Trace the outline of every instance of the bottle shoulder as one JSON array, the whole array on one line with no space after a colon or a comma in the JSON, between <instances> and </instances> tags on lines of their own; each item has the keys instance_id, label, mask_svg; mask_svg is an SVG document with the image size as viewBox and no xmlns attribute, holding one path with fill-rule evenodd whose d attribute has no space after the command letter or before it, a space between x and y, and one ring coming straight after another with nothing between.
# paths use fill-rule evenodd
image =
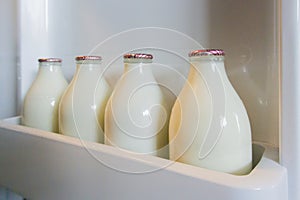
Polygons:
<instances>
[{"instance_id":1,"label":"bottle shoulder","mask_svg":"<svg viewBox=\"0 0 300 200\"><path fill-rule=\"evenodd\" d=\"M68 85L67 81L64 79L57 79L47 80L39 78L36 78L32 83L29 89L28 88L28 93L61 93L61 91L65 89Z\"/></svg>"}]
</instances>

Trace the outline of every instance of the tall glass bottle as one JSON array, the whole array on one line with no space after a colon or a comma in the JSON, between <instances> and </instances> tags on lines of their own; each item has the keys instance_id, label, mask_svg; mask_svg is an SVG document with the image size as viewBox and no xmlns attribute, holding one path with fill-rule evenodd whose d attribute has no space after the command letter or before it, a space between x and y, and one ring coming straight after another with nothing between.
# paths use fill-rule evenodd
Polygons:
<instances>
[{"instance_id":1,"label":"tall glass bottle","mask_svg":"<svg viewBox=\"0 0 300 200\"><path fill-rule=\"evenodd\" d=\"M59 108L59 132L62 134L83 139L86 140L96 142L103 143L104 131L104 113L106 104L111 92L110 86L106 81L103 75L103 69L101 65L101 56L76 56L76 71L72 80L62 98Z\"/></svg>"},{"instance_id":2,"label":"tall glass bottle","mask_svg":"<svg viewBox=\"0 0 300 200\"><path fill-rule=\"evenodd\" d=\"M128 54L124 55L124 71L113 92L106 107L105 118L105 144L115 146L123 149L142 154L154 155L166 158L168 158L168 123L169 113L167 109L165 100L162 92L152 73L152 55L148 54L138 54Z\"/></svg>"},{"instance_id":3,"label":"tall glass bottle","mask_svg":"<svg viewBox=\"0 0 300 200\"><path fill-rule=\"evenodd\" d=\"M58 133L58 107L61 96L66 88L67 87L67 83L62 72L61 65L62 60L58 58L42 58L38 60L39 62L39 66L38 73L35 79L27 93L24 100L22 116L22 124L28 126L37 128L48 131L54 132Z\"/></svg>"},{"instance_id":4,"label":"tall glass bottle","mask_svg":"<svg viewBox=\"0 0 300 200\"><path fill-rule=\"evenodd\" d=\"M251 132L250 124L246 110L241 100L231 84L226 74L224 64L224 51L216 49L206 49L193 51L189 54L191 66L187 81L177 99L173 107L170 120L169 132L170 144L170 158L177 161L201 167L224 172L240 175L249 173L252 167L252 155Z\"/></svg>"}]
</instances>

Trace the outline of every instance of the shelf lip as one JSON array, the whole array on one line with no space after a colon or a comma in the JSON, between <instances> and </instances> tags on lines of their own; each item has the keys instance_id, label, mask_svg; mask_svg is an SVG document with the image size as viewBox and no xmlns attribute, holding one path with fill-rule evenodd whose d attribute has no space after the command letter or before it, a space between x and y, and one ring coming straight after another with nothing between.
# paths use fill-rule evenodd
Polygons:
<instances>
[{"instance_id":1,"label":"shelf lip","mask_svg":"<svg viewBox=\"0 0 300 200\"><path fill-rule=\"evenodd\" d=\"M181 176L186 176L191 178L209 182L215 184L224 186L230 188L239 188L251 190L260 190L273 188L278 184L285 181L287 172L285 168L276 162L270 159L265 155L265 151L261 159L255 168L248 175L240 176L233 175L201 168L177 162L172 162L172 161L157 157L145 155L139 155L131 153L109 146L92 142L83 141L79 139L49 132L16 124L20 118L19 116L0 121L0 139L2 138L1 133L6 132L13 134L21 135L27 138L37 138L40 140L46 140L49 142L59 143L81 149L85 149L89 153L96 155L103 155L110 156L117 159L130 161L146 167L149 171L144 171L141 173L134 173L132 174L152 173L162 170L177 174ZM127 173L124 170L123 173Z\"/></svg>"}]
</instances>

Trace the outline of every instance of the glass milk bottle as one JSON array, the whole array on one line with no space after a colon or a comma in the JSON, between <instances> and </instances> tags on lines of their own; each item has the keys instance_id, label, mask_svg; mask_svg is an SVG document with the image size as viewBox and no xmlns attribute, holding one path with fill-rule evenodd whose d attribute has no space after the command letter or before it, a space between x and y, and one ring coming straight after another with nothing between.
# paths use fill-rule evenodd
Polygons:
<instances>
[{"instance_id":1,"label":"glass milk bottle","mask_svg":"<svg viewBox=\"0 0 300 200\"><path fill-rule=\"evenodd\" d=\"M35 79L27 93L24 100L22 116L22 124L31 127L33 127L52 132L58 132L58 107L61 96L67 86L67 82L64 77L62 72L61 65L62 60L58 58L43 58L38 60L39 62L39 66L38 73Z\"/></svg>"},{"instance_id":2,"label":"glass milk bottle","mask_svg":"<svg viewBox=\"0 0 300 200\"><path fill-rule=\"evenodd\" d=\"M106 104L111 92L111 90L103 75L103 69L101 65L101 56L78 56L76 59L76 71L72 80L62 98L59 109L59 132L66 135L79 138L84 140L103 143L104 131L104 113Z\"/></svg>"},{"instance_id":3,"label":"glass milk bottle","mask_svg":"<svg viewBox=\"0 0 300 200\"><path fill-rule=\"evenodd\" d=\"M252 153L251 130L247 112L241 100L231 84L226 74L224 64L224 51L216 49L194 50L189 54L191 66L187 81L177 99L173 107L170 119L169 133L170 147L170 159L189 164L205 168L238 175L248 174L252 167Z\"/></svg>"},{"instance_id":4,"label":"glass milk bottle","mask_svg":"<svg viewBox=\"0 0 300 200\"><path fill-rule=\"evenodd\" d=\"M128 54L124 55L124 71L113 92L106 107L105 118L105 144L114 146L133 152L141 154L153 155L168 158L168 119L169 115L163 94L152 73L152 54L139 54Z\"/></svg>"}]
</instances>

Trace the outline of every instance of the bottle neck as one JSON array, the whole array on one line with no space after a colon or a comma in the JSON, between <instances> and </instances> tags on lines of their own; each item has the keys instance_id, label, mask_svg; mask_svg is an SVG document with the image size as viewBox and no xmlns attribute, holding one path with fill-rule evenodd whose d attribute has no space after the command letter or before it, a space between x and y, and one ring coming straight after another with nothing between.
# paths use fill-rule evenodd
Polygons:
<instances>
[{"instance_id":1,"label":"bottle neck","mask_svg":"<svg viewBox=\"0 0 300 200\"><path fill-rule=\"evenodd\" d=\"M76 64L76 73L85 72L90 72L94 73L100 71L100 72L102 71L101 62L99 61L77 61Z\"/></svg>"},{"instance_id":2,"label":"bottle neck","mask_svg":"<svg viewBox=\"0 0 300 200\"><path fill-rule=\"evenodd\" d=\"M124 64L124 74L135 74L136 76L137 72L139 74L151 73L152 75L152 71L151 68L152 62L151 60L141 59L138 59L130 61L125 61Z\"/></svg>"},{"instance_id":3,"label":"bottle neck","mask_svg":"<svg viewBox=\"0 0 300 200\"><path fill-rule=\"evenodd\" d=\"M99 61L77 61L76 64L76 70L74 75L73 80L82 81L87 81L91 83L98 80L102 75L103 70L101 66L101 62Z\"/></svg>"},{"instance_id":4,"label":"bottle neck","mask_svg":"<svg viewBox=\"0 0 300 200\"><path fill-rule=\"evenodd\" d=\"M224 61L224 57L222 56L204 56L200 57L194 57L190 58L191 68L190 66L189 80L193 80L199 78L212 78L216 76L220 76L224 80L228 80L227 75L225 69Z\"/></svg>"},{"instance_id":5,"label":"bottle neck","mask_svg":"<svg viewBox=\"0 0 300 200\"><path fill-rule=\"evenodd\" d=\"M39 63L39 75L42 75L47 74L47 75L51 74L62 73L61 65L62 67L61 63L55 62L41 62L43 63Z\"/></svg>"}]
</instances>

